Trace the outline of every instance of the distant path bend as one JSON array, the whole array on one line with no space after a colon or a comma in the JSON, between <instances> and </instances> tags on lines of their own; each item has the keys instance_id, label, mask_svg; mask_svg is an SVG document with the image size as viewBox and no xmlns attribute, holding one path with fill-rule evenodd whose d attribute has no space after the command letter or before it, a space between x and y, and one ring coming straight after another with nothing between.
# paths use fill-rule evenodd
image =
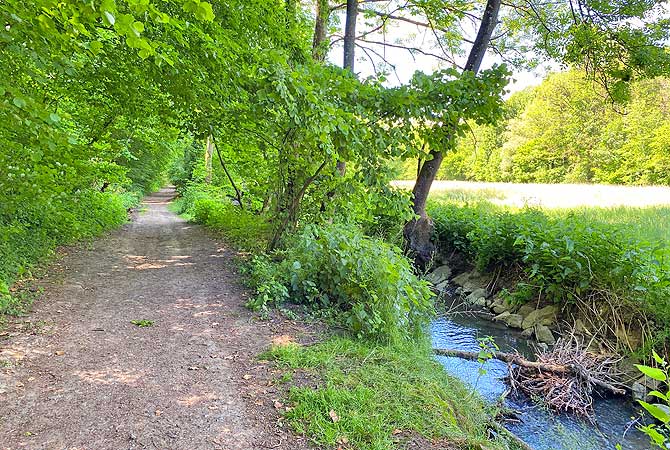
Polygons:
<instances>
[{"instance_id":1,"label":"distant path bend","mask_svg":"<svg viewBox=\"0 0 670 450\"><path fill-rule=\"evenodd\" d=\"M295 337L303 332L297 325L283 321L257 322L242 306L245 297L233 268L232 253L201 227L187 223L166 208L175 190L165 189L145 199L143 208L133 222L93 243L93 248L72 249L48 274L44 294L29 317L0 337L0 449L264 449L306 449L305 443L277 428L271 369L255 360L257 354L278 336L288 333ZM151 320L154 326L142 328L130 323L134 320Z\"/></svg>"}]
</instances>

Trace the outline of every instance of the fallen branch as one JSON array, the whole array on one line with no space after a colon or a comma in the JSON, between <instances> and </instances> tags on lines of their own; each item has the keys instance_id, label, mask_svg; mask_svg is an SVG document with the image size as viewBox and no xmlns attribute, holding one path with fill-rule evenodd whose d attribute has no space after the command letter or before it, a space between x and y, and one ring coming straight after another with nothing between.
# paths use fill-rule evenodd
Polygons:
<instances>
[{"instance_id":1,"label":"fallen branch","mask_svg":"<svg viewBox=\"0 0 670 450\"><path fill-rule=\"evenodd\" d=\"M560 365L538 361L531 361L524 358L518 354L498 352L493 355L493 358L510 364L514 364L525 368L534 369L538 371L544 371L561 374L570 374L580 376L595 385L618 395L624 395L626 390L604 381L593 377L587 373L581 368L573 365ZM443 356L456 357L469 360L477 361L480 357L478 352L471 352L459 350L445 349L434 349L435 354Z\"/></svg>"},{"instance_id":2,"label":"fallen branch","mask_svg":"<svg viewBox=\"0 0 670 450\"><path fill-rule=\"evenodd\" d=\"M572 335L568 340L560 339L551 351L539 353L536 361L531 361L515 353L494 353L493 358L506 362L509 367L508 382L513 389L521 391L530 396L542 398L548 406L557 411L567 411L586 416L591 417L594 391L596 387L621 396L627 392L618 381L620 373L617 367L620 358L595 354L585 350L583 345ZM434 349L435 354L477 361L480 360L480 353L448 349Z\"/></svg>"}]
</instances>

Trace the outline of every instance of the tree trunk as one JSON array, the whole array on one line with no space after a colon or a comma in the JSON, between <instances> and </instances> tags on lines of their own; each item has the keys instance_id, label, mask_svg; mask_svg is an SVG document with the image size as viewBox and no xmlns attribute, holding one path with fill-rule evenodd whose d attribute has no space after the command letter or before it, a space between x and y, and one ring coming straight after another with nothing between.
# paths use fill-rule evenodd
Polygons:
<instances>
[{"instance_id":1,"label":"tree trunk","mask_svg":"<svg viewBox=\"0 0 670 450\"><path fill-rule=\"evenodd\" d=\"M351 70L352 74L354 72L355 54L356 26L358 11L358 0L347 0L346 17L345 27L343 68Z\"/></svg>"},{"instance_id":2,"label":"tree trunk","mask_svg":"<svg viewBox=\"0 0 670 450\"><path fill-rule=\"evenodd\" d=\"M432 220L428 217L425 208L430 189L444 158L444 149L431 149L428 158L420 168L412 193L413 201L413 211L418 217L410 221L405 225L403 235L404 235L406 252L412 257L419 268L424 268L430 261L435 251L435 247L432 241L432 237L434 226ZM471 71L476 74L479 70L498 20L501 0L488 0L482 18L476 39L471 49L463 71ZM444 133L448 134L452 132L447 129Z\"/></svg>"},{"instance_id":3,"label":"tree trunk","mask_svg":"<svg viewBox=\"0 0 670 450\"><path fill-rule=\"evenodd\" d=\"M315 26L313 39L312 54L314 60L319 61L324 61L327 53L328 47L326 40L328 24L330 14L330 10L328 0L316 0L316 9Z\"/></svg>"},{"instance_id":4,"label":"tree trunk","mask_svg":"<svg viewBox=\"0 0 670 450\"><path fill-rule=\"evenodd\" d=\"M205 153L205 168L206 172L205 181L207 184L211 184L212 178L212 161L213 151L212 136L208 135L206 140Z\"/></svg>"}]
</instances>

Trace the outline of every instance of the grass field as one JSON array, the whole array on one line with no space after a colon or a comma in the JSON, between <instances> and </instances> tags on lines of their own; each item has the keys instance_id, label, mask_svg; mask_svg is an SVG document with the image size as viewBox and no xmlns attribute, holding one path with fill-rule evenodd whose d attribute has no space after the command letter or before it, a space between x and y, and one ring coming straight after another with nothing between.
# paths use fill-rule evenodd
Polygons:
<instances>
[{"instance_id":1,"label":"grass field","mask_svg":"<svg viewBox=\"0 0 670 450\"><path fill-rule=\"evenodd\" d=\"M655 244L670 242L670 187L656 186L617 186L607 185L491 183L456 181L434 181L431 193L431 201L469 204L485 201L513 210L525 207L532 207L541 209L551 216L574 216L582 218L587 222L611 224L621 228L624 232L634 238ZM398 180L394 185L411 189L414 181Z\"/></svg>"}]
</instances>

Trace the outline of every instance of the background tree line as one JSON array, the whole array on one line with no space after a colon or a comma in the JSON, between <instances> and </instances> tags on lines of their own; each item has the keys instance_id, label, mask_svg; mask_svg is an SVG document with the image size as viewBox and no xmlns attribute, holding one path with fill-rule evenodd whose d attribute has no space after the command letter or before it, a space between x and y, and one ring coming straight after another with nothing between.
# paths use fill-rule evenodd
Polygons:
<instances>
[{"instance_id":1,"label":"background tree line","mask_svg":"<svg viewBox=\"0 0 670 450\"><path fill-rule=\"evenodd\" d=\"M580 70L550 74L540 86L527 88L510 96L505 103L504 119L494 125L471 124L471 131L460 140L454 151L447 154L437 178L463 180L501 182L647 184L670 185L670 79L661 77L632 82L629 102L625 104L613 104L606 91L588 80ZM415 164L408 163L404 167L402 178L415 177Z\"/></svg>"}]
</instances>

